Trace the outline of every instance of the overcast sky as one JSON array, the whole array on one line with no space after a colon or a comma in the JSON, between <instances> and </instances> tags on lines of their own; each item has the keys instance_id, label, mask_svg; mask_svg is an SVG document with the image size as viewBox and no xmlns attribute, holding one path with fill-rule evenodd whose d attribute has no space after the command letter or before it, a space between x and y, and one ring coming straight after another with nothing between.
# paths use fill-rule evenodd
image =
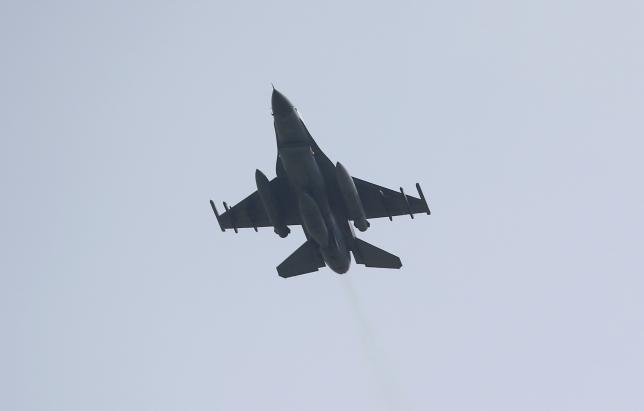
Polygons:
<instances>
[{"instance_id":1,"label":"overcast sky","mask_svg":"<svg viewBox=\"0 0 644 411\"><path fill-rule=\"evenodd\" d=\"M13 411L220 410L644 410L644 272L643 256L644 8L641 1L578 1L308 2L4 1L0 12L0 409ZM361 238L402 257L403 269L391 271L354 266L344 277L327 270L287 280L279 278L274 268L305 240L299 228L283 241L270 230L220 233L207 200L237 202L254 190L255 168L273 178L276 152L270 107L271 81L295 103L321 148L355 176L413 194L414 182L421 181L434 215L376 220Z\"/></svg>"}]
</instances>

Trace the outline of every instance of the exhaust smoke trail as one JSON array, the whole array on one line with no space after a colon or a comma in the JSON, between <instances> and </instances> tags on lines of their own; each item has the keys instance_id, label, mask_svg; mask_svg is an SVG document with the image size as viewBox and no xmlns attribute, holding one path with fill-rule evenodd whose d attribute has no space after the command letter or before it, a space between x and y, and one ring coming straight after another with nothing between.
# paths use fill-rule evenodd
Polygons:
<instances>
[{"instance_id":1,"label":"exhaust smoke trail","mask_svg":"<svg viewBox=\"0 0 644 411\"><path fill-rule=\"evenodd\" d=\"M382 401L385 409L398 411L403 409L398 387L392 368L386 358L384 351L378 342L376 334L373 332L373 328L363 309L363 305L349 276L344 276L341 279L346 294L348 298L356 325L356 330L359 336L365 359L371 375L372 382Z\"/></svg>"}]
</instances>

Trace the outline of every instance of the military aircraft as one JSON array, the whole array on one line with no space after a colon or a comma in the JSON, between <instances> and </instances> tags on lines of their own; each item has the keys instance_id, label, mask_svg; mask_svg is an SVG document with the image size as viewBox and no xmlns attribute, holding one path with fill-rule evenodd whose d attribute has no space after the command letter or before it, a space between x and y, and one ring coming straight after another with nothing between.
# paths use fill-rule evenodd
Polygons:
<instances>
[{"instance_id":1,"label":"military aircraft","mask_svg":"<svg viewBox=\"0 0 644 411\"><path fill-rule=\"evenodd\" d=\"M295 107L285 96L273 87L271 102L277 145L276 177L270 180L258 169L255 173L257 190L233 207L223 203L225 212L220 215L212 199L210 203L222 231L232 228L237 233L240 228L273 227L276 234L283 238L290 233L289 226L302 226L307 241L276 268L280 277L287 278L316 271L326 265L338 274L346 273L350 266L352 252L356 263L369 267L392 268L399 269L402 265L400 258L357 238L349 220L362 233L370 227L369 219L409 214L414 219L414 213L431 213L420 185L415 184L420 198L407 195L401 187L399 192L350 176L346 168L339 162L335 164L324 154L312 137Z\"/></svg>"}]
</instances>

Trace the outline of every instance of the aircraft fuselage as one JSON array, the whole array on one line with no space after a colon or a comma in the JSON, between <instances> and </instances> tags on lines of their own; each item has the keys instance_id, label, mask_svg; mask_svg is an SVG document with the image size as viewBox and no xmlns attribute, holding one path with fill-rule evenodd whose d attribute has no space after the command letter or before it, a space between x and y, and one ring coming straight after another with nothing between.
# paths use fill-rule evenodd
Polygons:
<instances>
[{"instance_id":1,"label":"aircraft fuselage","mask_svg":"<svg viewBox=\"0 0 644 411\"><path fill-rule=\"evenodd\" d=\"M274 89L272 99L273 114L278 152L278 174L281 166L296 197L303 229L307 238L315 242L324 261L334 272L341 274L347 272L351 263L349 242L355 237L347 219L339 205L339 200L329 195L334 192L335 176L333 165L319 149L312 139L297 111L282 94Z\"/></svg>"}]
</instances>

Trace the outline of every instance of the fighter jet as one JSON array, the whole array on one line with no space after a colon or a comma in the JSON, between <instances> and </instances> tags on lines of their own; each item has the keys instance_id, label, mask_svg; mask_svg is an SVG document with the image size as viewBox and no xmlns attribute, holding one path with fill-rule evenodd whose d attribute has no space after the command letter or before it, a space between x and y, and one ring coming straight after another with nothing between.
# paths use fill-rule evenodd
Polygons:
<instances>
[{"instance_id":1,"label":"fighter jet","mask_svg":"<svg viewBox=\"0 0 644 411\"><path fill-rule=\"evenodd\" d=\"M307 240L276 268L280 277L287 278L317 271L325 265L338 274L346 273L351 265L351 252L356 263L371 267L398 269L403 265L399 257L357 238L350 222L362 233L370 227L368 219L397 216L407 214L413 219L415 213L431 213L420 185L416 184L419 198L407 195L401 187L398 192L351 176L345 167L339 163L334 164L324 153L312 137L295 107L283 94L273 88L271 101L277 147L276 177L270 180L258 169L255 173L257 190L236 205L230 207L224 202L225 213L220 214L211 199L210 204L222 231L232 228L236 234L240 228L273 227L276 234L283 238L290 234L290 226L301 226Z\"/></svg>"}]
</instances>

